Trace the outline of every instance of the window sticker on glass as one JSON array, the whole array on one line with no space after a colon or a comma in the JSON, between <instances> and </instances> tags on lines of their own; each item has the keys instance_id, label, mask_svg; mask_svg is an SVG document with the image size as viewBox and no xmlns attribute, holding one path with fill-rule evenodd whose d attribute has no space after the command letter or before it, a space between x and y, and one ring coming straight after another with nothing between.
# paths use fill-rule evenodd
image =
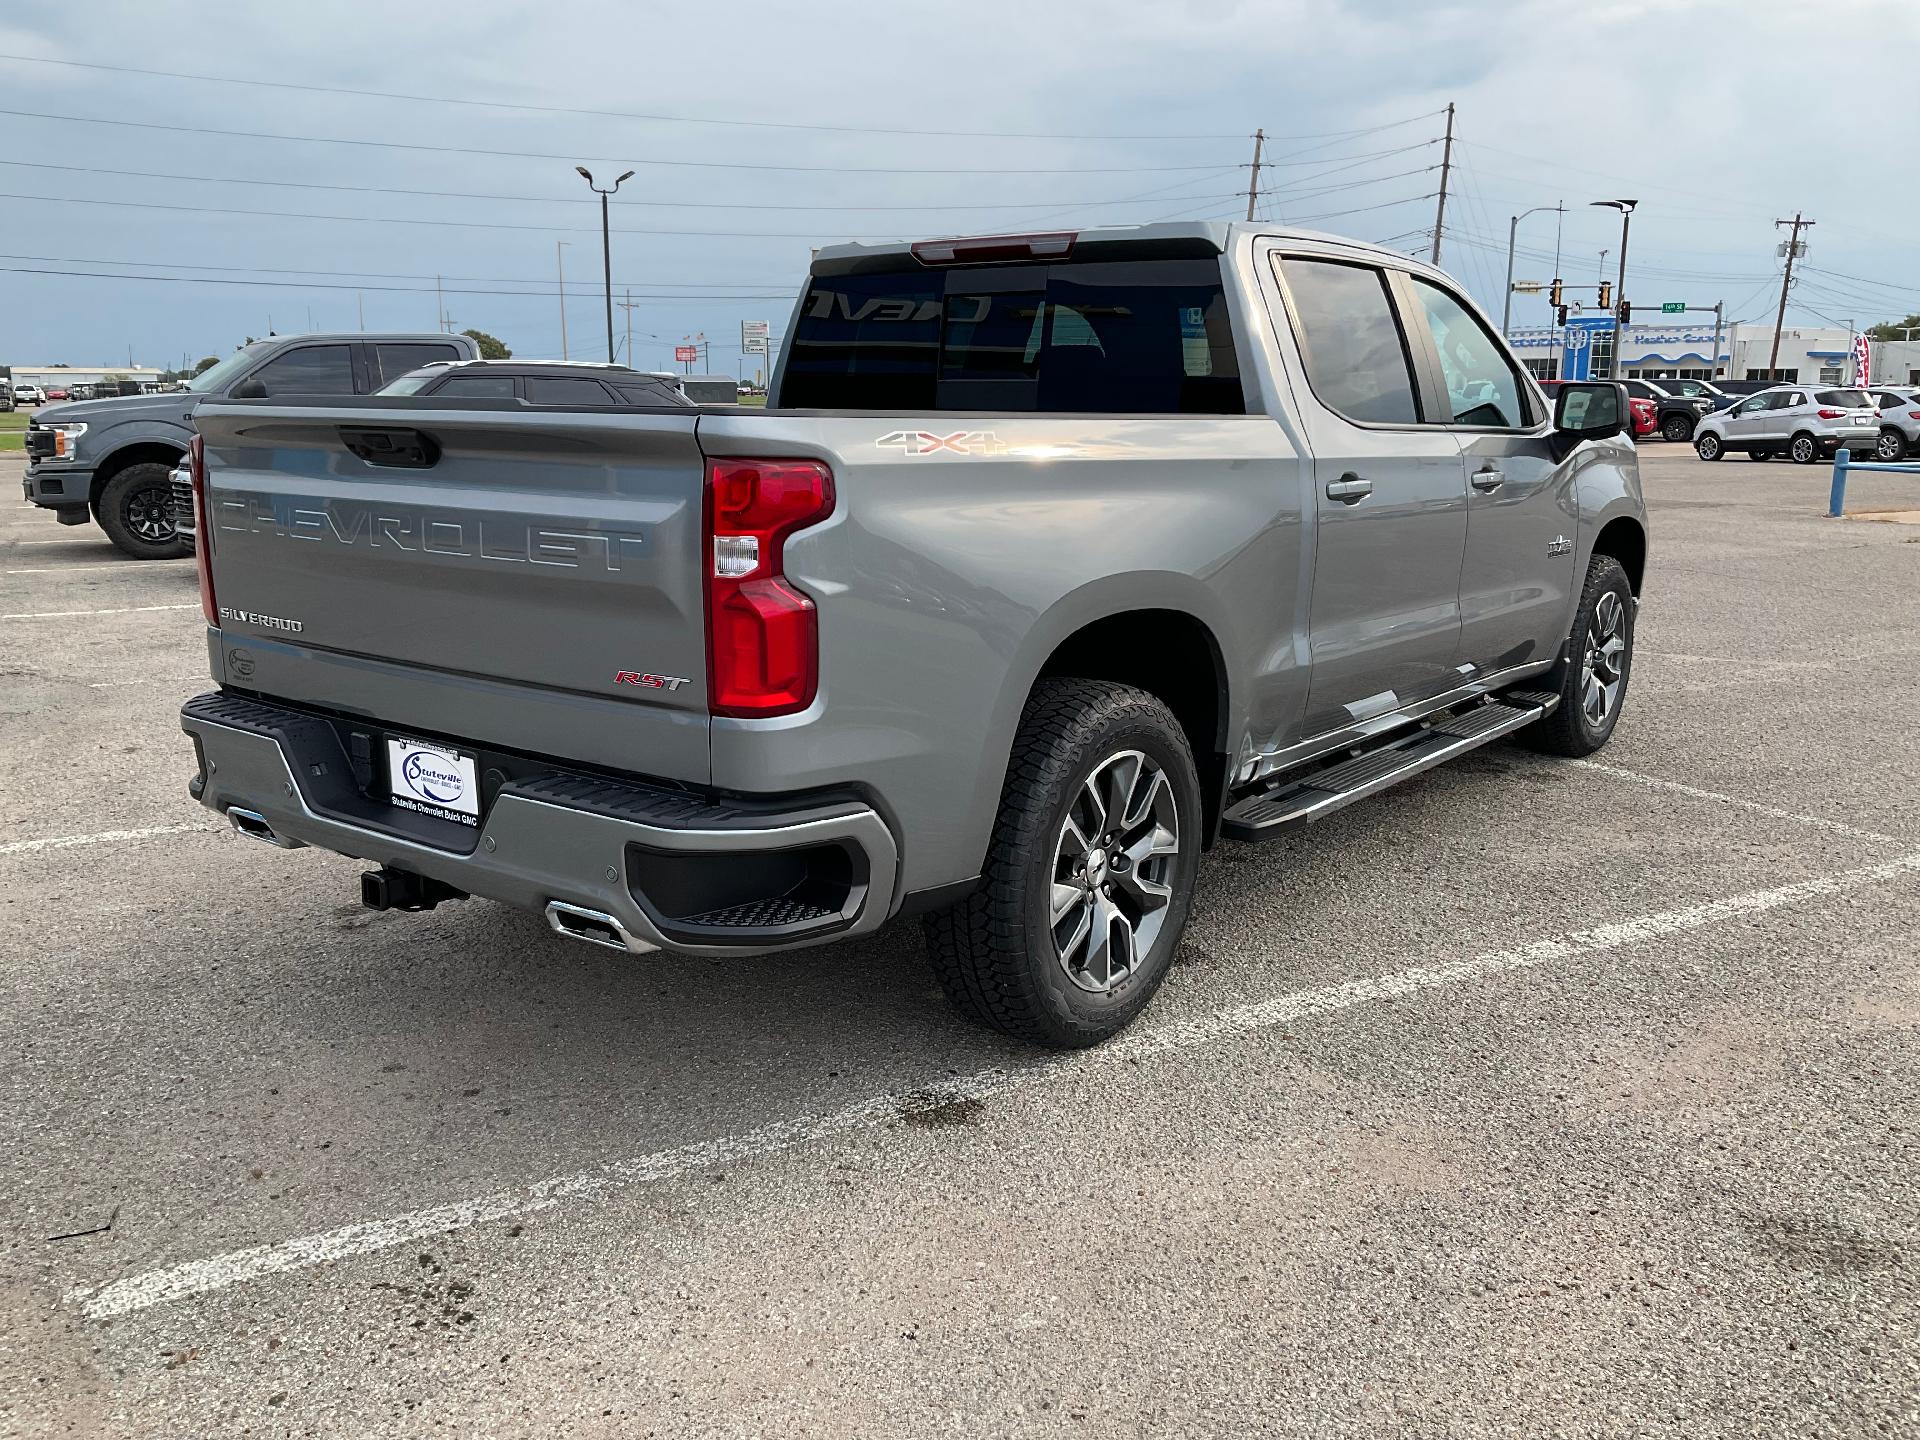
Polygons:
<instances>
[{"instance_id":1,"label":"window sticker on glass","mask_svg":"<svg viewBox=\"0 0 1920 1440\"><path fill-rule=\"evenodd\" d=\"M1204 307L1186 305L1178 310L1185 374L1194 377L1212 375L1212 356L1207 334Z\"/></svg>"}]
</instances>

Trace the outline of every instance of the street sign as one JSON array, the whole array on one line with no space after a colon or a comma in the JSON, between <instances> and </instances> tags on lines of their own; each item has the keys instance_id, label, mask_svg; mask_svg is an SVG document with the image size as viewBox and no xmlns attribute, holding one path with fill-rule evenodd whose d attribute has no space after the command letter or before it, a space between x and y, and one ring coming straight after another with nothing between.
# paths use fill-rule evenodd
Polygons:
<instances>
[{"instance_id":1,"label":"street sign","mask_svg":"<svg viewBox=\"0 0 1920 1440\"><path fill-rule=\"evenodd\" d=\"M1662 313L1684 313L1688 307L1684 302L1663 302L1661 306Z\"/></svg>"},{"instance_id":2,"label":"street sign","mask_svg":"<svg viewBox=\"0 0 1920 1440\"><path fill-rule=\"evenodd\" d=\"M1544 292L1547 288L1545 282L1527 281L1515 281L1512 288L1515 294L1533 295Z\"/></svg>"},{"instance_id":3,"label":"street sign","mask_svg":"<svg viewBox=\"0 0 1920 1440\"><path fill-rule=\"evenodd\" d=\"M675 360L679 363L690 363L698 359L698 351L696 346L690 345L680 345L675 347Z\"/></svg>"},{"instance_id":4,"label":"street sign","mask_svg":"<svg viewBox=\"0 0 1920 1440\"><path fill-rule=\"evenodd\" d=\"M764 354L768 353L769 323L762 321L741 321L741 348L743 354Z\"/></svg>"}]
</instances>

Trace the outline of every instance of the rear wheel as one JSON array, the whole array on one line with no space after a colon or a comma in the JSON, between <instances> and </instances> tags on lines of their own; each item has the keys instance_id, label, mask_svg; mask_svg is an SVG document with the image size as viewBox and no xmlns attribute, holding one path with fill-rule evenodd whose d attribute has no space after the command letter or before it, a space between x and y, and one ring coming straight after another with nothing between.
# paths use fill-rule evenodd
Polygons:
<instances>
[{"instance_id":1,"label":"rear wheel","mask_svg":"<svg viewBox=\"0 0 1920 1440\"><path fill-rule=\"evenodd\" d=\"M1874 454L1878 460L1884 462L1896 462L1903 459L1907 450L1907 440L1902 432L1893 428L1882 429Z\"/></svg>"},{"instance_id":2,"label":"rear wheel","mask_svg":"<svg viewBox=\"0 0 1920 1440\"><path fill-rule=\"evenodd\" d=\"M1622 564L1613 556L1595 555L1591 561L1570 634L1566 658L1560 668L1560 704L1552 714L1516 733L1516 738L1538 751L1570 757L1582 757L1600 749L1612 735L1625 700L1631 669L1635 614L1631 585Z\"/></svg>"},{"instance_id":3,"label":"rear wheel","mask_svg":"<svg viewBox=\"0 0 1920 1440\"><path fill-rule=\"evenodd\" d=\"M1815 437L1811 433L1801 432L1793 437L1789 445L1789 455L1796 464L1810 465L1816 463L1820 457L1819 452L1820 447Z\"/></svg>"},{"instance_id":4,"label":"rear wheel","mask_svg":"<svg viewBox=\"0 0 1920 1440\"><path fill-rule=\"evenodd\" d=\"M1707 461L1718 461L1723 457L1724 449L1721 438L1711 431L1699 434L1693 443L1700 459Z\"/></svg>"},{"instance_id":5,"label":"rear wheel","mask_svg":"<svg viewBox=\"0 0 1920 1440\"><path fill-rule=\"evenodd\" d=\"M952 1003L971 1018L1022 1040L1055 1048L1088 1047L1121 1030L1141 1012L1163 982L1188 917L1201 839L1201 806L1195 765L1185 734L1164 704L1146 691L1105 681L1045 680L1036 687L1017 734L980 888L962 902L925 919L925 934L932 968Z\"/></svg>"},{"instance_id":6,"label":"rear wheel","mask_svg":"<svg viewBox=\"0 0 1920 1440\"><path fill-rule=\"evenodd\" d=\"M127 555L144 560L182 558L193 553L175 531L172 513L172 495L169 465L157 461L128 465L105 484L96 507L96 518L112 542Z\"/></svg>"},{"instance_id":7,"label":"rear wheel","mask_svg":"<svg viewBox=\"0 0 1920 1440\"><path fill-rule=\"evenodd\" d=\"M1664 438L1671 442L1684 443L1692 437L1695 428L1693 420L1684 415L1676 413L1668 416L1661 426Z\"/></svg>"}]
</instances>

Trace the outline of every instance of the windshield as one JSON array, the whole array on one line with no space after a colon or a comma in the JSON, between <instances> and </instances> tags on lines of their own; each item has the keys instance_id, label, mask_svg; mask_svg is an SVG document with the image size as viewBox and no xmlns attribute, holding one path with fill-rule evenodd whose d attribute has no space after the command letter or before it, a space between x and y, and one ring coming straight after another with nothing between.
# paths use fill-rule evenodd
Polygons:
<instances>
[{"instance_id":1,"label":"windshield","mask_svg":"<svg viewBox=\"0 0 1920 1440\"><path fill-rule=\"evenodd\" d=\"M264 342L256 342L237 351L186 382L186 390L196 393L208 393L222 388L240 373L249 368L267 346Z\"/></svg>"}]
</instances>

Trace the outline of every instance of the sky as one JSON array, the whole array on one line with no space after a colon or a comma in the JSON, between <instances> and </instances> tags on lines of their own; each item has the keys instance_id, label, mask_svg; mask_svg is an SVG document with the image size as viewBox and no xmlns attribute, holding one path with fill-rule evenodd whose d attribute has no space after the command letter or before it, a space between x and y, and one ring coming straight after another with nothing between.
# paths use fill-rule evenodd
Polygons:
<instances>
[{"instance_id":1,"label":"sky","mask_svg":"<svg viewBox=\"0 0 1920 1440\"><path fill-rule=\"evenodd\" d=\"M1911 79L1920 12L1910 1L1484 0L1469 5L1393 0L972 0L963 6L816 0L812 4L463 1L460 5L90 2L7 9L0 41L0 363L179 366L270 331L483 329L531 357L567 353L606 356L598 203L573 166L607 180L633 168L610 208L619 359L666 369L676 343L704 334L713 371L743 374L739 322L765 319L781 334L813 246L854 238L906 238L1244 215L1254 130L1265 130L1259 218L1427 252L1434 223L1446 105L1457 115L1441 262L1499 319L1510 216L1545 206L1520 222L1516 279L1551 279L1590 285L1617 265L1621 218L1591 200L1635 198L1626 294L1640 309L1725 302L1729 321L1771 320L1780 280L1778 217L1813 218L1788 313L1799 324L1868 324L1920 311L1920 194L1906 161L1920 115ZM1544 298L1518 296L1514 326L1544 323Z\"/></svg>"}]
</instances>

